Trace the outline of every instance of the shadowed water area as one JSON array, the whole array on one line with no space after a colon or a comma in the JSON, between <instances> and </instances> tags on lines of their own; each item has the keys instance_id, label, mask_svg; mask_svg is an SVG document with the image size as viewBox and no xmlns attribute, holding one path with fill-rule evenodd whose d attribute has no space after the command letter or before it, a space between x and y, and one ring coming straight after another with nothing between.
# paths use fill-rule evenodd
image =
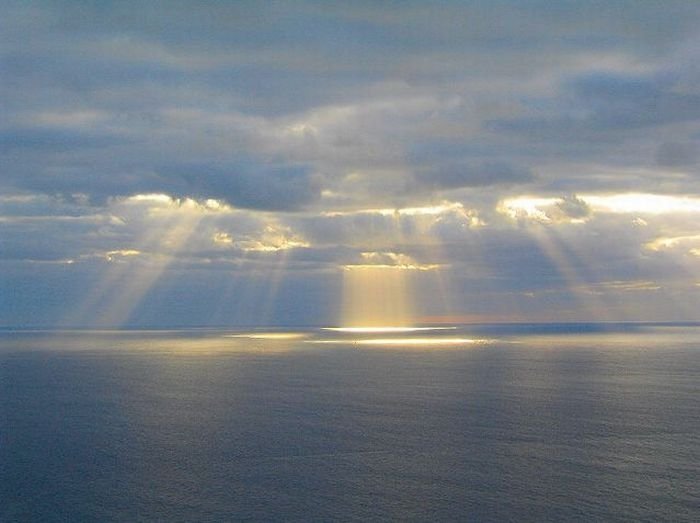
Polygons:
<instances>
[{"instance_id":1,"label":"shadowed water area","mask_svg":"<svg viewBox=\"0 0 700 523\"><path fill-rule=\"evenodd\" d=\"M583 520L697 521L700 517L700 328L694 326L644 325L463 326L443 330L376 334L312 330L247 332L227 330L154 331L1 331L0 345L0 521L53 521L398 520L562 521Z\"/></svg>"}]
</instances>

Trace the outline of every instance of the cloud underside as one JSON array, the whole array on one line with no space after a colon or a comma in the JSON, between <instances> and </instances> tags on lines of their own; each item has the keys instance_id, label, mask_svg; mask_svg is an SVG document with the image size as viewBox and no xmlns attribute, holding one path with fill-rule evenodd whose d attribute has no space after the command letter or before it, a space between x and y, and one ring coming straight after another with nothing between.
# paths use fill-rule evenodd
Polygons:
<instances>
[{"instance_id":1,"label":"cloud underside","mask_svg":"<svg viewBox=\"0 0 700 523\"><path fill-rule=\"evenodd\" d=\"M38 196L0 197L0 227L4 247L0 261L4 269L4 286L26 286L21 276L30 274L38 284L75 282L59 293L69 295L92 279L91 292L76 301L83 304L74 314L59 318L71 326L105 308L106 312L95 320L98 325L114 325L134 320L137 309L156 322L152 314L137 307L156 296L192 285L187 292L201 292L200 284L212 289L210 300L198 304L205 310L215 302L223 310L244 298L251 308L233 314L234 323L272 298L291 306L319 282L325 282L326 297L303 308L332 322L338 317L329 306L312 312L332 296L347 270L383 280L398 270L423 298L424 316L435 318L466 311L494 319L599 319L648 319L663 311L638 305L660 303L664 310L692 317L700 257L700 199L631 193L606 196L584 195L557 198L525 196L500 200L490 212L468 206L466 202L444 201L434 206L283 213L231 207L224 200L179 198L163 194L147 194L112 198L100 207L79 199ZM117 305L100 302L111 295ZM271 323L280 318L264 316ZM213 320L203 315L201 322Z\"/></svg>"}]
</instances>

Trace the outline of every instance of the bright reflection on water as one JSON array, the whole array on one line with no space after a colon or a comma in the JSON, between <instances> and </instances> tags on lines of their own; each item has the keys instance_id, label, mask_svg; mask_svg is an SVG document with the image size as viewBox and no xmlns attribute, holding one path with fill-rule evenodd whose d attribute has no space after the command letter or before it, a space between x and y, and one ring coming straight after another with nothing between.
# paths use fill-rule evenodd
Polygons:
<instances>
[{"instance_id":1,"label":"bright reflection on water","mask_svg":"<svg viewBox=\"0 0 700 523\"><path fill-rule=\"evenodd\" d=\"M422 331L453 330L457 328L453 326L449 327L407 327L385 326L377 326L373 327L324 327L322 330L337 332L350 333L402 333Z\"/></svg>"},{"instance_id":2,"label":"bright reflection on water","mask_svg":"<svg viewBox=\"0 0 700 523\"><path fill-rule=\"evenodd\" d=\"M60 332L0 331L0 521L208 521L271 520L698 521L700 462L700 328L691 326L611 325L502 325L460 327L444 330L381 334L310 329Z\"/></svg>"},{"instance_id":3,"label":"bright reflection on water","mask_svg":"<svg viewBox=\"0 0 700 523\"><path fill-rule=\"evenodd\" d=\"M428 347L432 345L463 345L488 343L492 340L475 339L471 338L414 338L373 338L356 340L353 342L357 344L372 345L411 346L419 345Z\"/></svg>"},{"instance_id":4,"label":"bright reflection on water","mask_svg":"<svg viewBox=\"0 0 700 523\"><path fill-rule=\"evenodd\" d=\"M447 337L441 338L425 338L405 337L403 338L371 338L349 339L322 339L310 340L310 343L325 344L345 344L379 346L393 346L401 348L407 348L416 346L425 347L433 347L449 345L456 346L493 343L497 340L466 338Z\"/></svg>"},{"instance_id":5,"label":"bright reflection on water","mask_svg":"<svg viewBox=\"0 0 700 523\"><path fill-rule=\"evenodd\" d=\"M251 333L232 334L226 335L223 337L232 338L260 339L271 340L293 340L304 339L310 336L306 333L296 332L249 332Z\"/></svg>"}]
</instances>

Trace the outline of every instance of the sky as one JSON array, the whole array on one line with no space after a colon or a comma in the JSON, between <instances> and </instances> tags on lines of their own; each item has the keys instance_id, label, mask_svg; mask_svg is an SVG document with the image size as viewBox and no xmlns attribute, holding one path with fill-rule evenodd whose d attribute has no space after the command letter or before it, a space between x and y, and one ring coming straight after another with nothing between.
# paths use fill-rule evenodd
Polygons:
<instances>
[{"instance_id":1,"label":"sky","mask_svg":"<svg viewBox=\"0 0 700 523\"><path fill-rule=\"evenodd\" d=\"M371 321L423 323L538 321L699 321L700 307L700 3L690 0L388 2L56 1L44 2L0 0L0 315L0 326L51 327L89 326L338 325Z\"/></svg>"}]
</instances>

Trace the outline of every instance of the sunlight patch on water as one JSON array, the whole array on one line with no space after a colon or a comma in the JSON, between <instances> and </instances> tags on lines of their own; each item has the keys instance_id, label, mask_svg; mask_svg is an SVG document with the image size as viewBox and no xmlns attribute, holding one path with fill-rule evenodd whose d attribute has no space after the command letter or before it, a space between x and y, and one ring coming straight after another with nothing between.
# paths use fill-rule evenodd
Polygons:
<instances>
[{"instance_id":1,"label":"sunlight patch on water","mask_svg":"<svg viewBox=\"0 0 700 523\"><path fill-rule=\"evenodd\" d=\"M378 326L376 327L328 327L322 328L322 330L346 333L354 333L356 334L365 333L369 334L374 333L406 333L420 331L454 330L457 328L455 327L410 327L388 326Z\"/></svg>"},{"instance_id":2,"label":"sunlight patch on water","mask_svg":"<svg viewBox=\"0 0 700 523\"><path fill-rule=\"evenodd\" d=\"M468 345L481 345L493 343L497 340L454 337L399 337L395 338L377 338L343 339L311 340L307 343L326 344L341 344L350 345L373 346L415 347L453 346Z\"/></svg>"},{"instance_id":3,"label":"sunlight patch on water","mask_svg":"<svg viewBox=\"0 0 700 523\"><path fill-rule=\"evenodd\" d=\"M307 338L309 335L305 333L297 332L254 332L252 333L245 333L224 335L225 338L240 338L266 340L294 340Z\"/></svg>"}]
</instances>

